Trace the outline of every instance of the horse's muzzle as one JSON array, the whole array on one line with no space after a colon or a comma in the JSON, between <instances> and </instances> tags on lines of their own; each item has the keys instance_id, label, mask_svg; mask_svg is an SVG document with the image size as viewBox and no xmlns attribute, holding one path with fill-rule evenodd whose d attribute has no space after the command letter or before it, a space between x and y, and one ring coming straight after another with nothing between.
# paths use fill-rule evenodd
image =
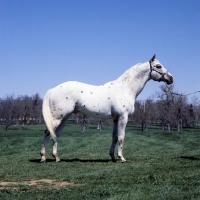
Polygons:
<instances>
[{"instance_id":1,"label":"horse's muzzle","mask_svg":"<svg viewBox=\"0 0 200 200\"><path fill-rule=\"evenodd\" d=\"M166 80L164 80L167 84L168 85L173 83L174 81L173 77L169 72L168 74L167 72L166 77L163 78Z\"/></svg>"}]
</instances>

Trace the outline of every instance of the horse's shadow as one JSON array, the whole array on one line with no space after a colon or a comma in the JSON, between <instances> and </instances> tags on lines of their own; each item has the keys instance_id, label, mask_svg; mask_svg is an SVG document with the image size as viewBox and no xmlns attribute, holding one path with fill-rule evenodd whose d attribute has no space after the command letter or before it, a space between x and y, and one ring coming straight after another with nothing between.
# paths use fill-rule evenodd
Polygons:
<instances>
[{"instance_id":1,"label":"horse's shadow","mask_svg":"<svg viewBox=\"0 0 200 200\"><path fill-rule=\"evenodd\" d=\"M110 159L84 159L74 158L72 159L61 159L60 163L61 162L80 162L84 163L88 162L95 163L93 162L100 163L105 163L112 162L112 160ZM200 161L200 158L199 158L192 156L178 156L174 158L178 159L176 158L181 159L183 159L195 161ZM40 163L40 159L30 159L29 162L38 163ZM55 159L46 159L47 164L49 162L55 162Z\"/></svg>"},{"instance_id":2,"label":"horse's shadow","mask_svg":"<svg viewBox=\"0 0 200 200\"><path fill-rule=\"evenodd\" d=\"M175 157L177 158L189 160L200 160L200 158L199 158L192 156L177 156L179 157Z\"/></svg>"},{"instance_id":3,"label":"horse's shadow","mask_svg":"<svg viewBox=\"0 0 200 200\"><path fill-rule=\"evenodd\" d=\"M60 163L61 162L99 162L101 163L112 162L111 159L84 159L74 158L72 159L61 159ZM29 162L31 162L40 163L40 159L30 159ZM55 159L46 159L46 162L55 162Z\"/></svg>"},{"instance_id":4,"label":"horse's shadow","mask_svg":"<svg viewBox=\"0 0 200 200\"><path fill-rule=\"evenodd\" d=\"M66 162L103 162L101 163L105 162L109 162L112 160L110 159L83 159L75 158L73 159L61 159L61 161Z\"/></svg>"}]
</instances>

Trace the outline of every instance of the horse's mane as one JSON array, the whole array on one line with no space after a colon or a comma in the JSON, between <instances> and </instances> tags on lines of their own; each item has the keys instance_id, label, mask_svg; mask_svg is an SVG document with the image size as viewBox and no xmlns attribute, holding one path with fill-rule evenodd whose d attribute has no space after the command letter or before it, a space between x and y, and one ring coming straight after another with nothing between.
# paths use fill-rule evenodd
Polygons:
<instances>
[{"instance_id":1,"label":"horse's mane","mask_svg":"<svg viewBox=\"0 0 200 200\"><path fill-rule=\"evenodd\" d=\"M130 79L131 76L132 78L132 76L135 70L136 72L138 68L141 64L142 63L139 63L135 65L130 68L123 73L116 81L121 82L126 81Z\"/></svg>"}]
</instances>

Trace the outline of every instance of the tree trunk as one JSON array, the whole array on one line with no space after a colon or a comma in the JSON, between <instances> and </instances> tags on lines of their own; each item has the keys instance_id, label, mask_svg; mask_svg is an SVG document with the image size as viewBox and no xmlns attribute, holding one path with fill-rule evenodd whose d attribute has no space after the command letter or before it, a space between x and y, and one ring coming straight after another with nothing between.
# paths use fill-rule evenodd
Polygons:
<instances>
[{"instance_id":1,"label":"tree trunk","mask_svg":"<svg viewBox=\"0 0 200 200\"><path fill-rule=\"evenodd\" d=\"M162 132L166 131L165 130L165 126L163 122L162 124Z\"/></svg>"},{"instance_id":2,"label":"tree trunk","mask_svg":"<svg viewBox=\"0 0 200 200\"><path fill-rule=\"evenodd\" d=\"M179 121L180 119L180 130L182 133L182 119L180 117Z\"/></svg>"},{"instance_id":3,"label":"tree trunk","mask_svg":"<svg viewBox=\"0 0 200 200\"><path fill-rule=\"evenodd\" d=\"M81 124L81 129L83 133L85 130L85 121L83 120Z\"/></svg>"},{"instance_id":4,"label":"tree trunk","mask_svg":"<svg viewBox=\"0 0 200 200\"><path fill-rule=\"evenodd\" d=\"M171 132L171 128L169 123L167 123L167 131L170 132Z\"/></svg>"},{"instance_id":5,"label":"tree trunk","mask_svg":"<svg viewBox=\"0 0 200 200\"><path fill-rule=\"evenodd\" d=\"M21 127L21 130L24 130L24 121Z\"/></svg>"},{"instance_id":6,"label":"tree trunk","mask_svg":"<svg viewBox=\"0 0 200 200\"><path fill-rule=\"evenodd\" d=\"M141 129L142 132L144 132L144 128L145 124L144 125L144 120L142 120Z\"/></svg>"},{"instance_id":7,"label":"tree trunk","mask_svg":"<svg viewBox=\"0 0 200 200\"><path fill-rule=\"evenodd\" d=\"M97 130L98 128L99 132L102 132L102 124L101 120L99 120Z\"/></svg>"}]
</instances>

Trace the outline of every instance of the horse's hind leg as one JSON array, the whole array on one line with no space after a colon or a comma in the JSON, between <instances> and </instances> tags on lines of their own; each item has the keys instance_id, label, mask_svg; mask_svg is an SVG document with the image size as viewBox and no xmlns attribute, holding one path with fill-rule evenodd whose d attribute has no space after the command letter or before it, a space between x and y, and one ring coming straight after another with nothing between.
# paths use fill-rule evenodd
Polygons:
<instances>
[{"instance_id":1,"label":"horse's hind leg","mask_svg":"<svg viewBox=\"0 0 200 200\"><path fill-rule=\"evenodd\" d=\"M47 145L50 137L50 131L49 133L48 129L46 129L45 132L44 140L43 141L42 148L40 152L41 157L41 161L39 162L45 162L46 160L45 156L46 148Z\"/></svg>"},{"instance_id":2,"label":"horse's hind leg","mask_svg":"<svg viewBox=\"0 0 200 200\"><path fill-rule=\"evenodd\" d=\"M57 143L58 138L57 137L54 141L53 139L53 147L52 152L52 156L55 158L56 162L60 162L60 159L57 154L57 147L58 141Z\"/></svg>"},{"instance_id":3,"label":"horse's hind leg","mask_svg":"<svg viewBox=\"0 0 200 200\"><path fill-rule=\"evenodd\" d=\"M58 144L58 140L60 136L61 132L63 129L66 123L67 119L63 119L62 121L56 129L55 131L56 137L57 138L53 139L53 145L52 152L52 156L55 158L56 162L60 162L60 158L58 157L57 148Z\"/></svg>"}]
</instances>

